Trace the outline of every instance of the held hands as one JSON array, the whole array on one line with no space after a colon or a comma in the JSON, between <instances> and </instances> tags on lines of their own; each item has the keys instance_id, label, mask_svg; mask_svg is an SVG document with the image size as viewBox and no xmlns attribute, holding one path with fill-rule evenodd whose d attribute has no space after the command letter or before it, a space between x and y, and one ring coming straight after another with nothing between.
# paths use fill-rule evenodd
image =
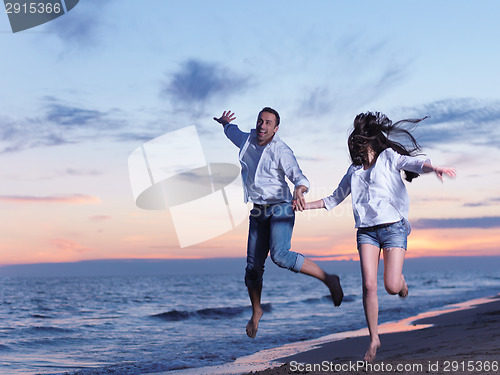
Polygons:
<instances>
[{"instance_id":1,"label":"held hands","mask_svg":"<svg viewBox=\"0 0 500 375\"><path fill-rule=\"evenodd\" d=\"M307 208L306 207L306 202L303 193L307 191L307 187L303 185L300 185L295 188L293 196L292 205L293 209L296 211L302 211Z\"/></svg>"},{"instance_id":2,"label":"held hands","mask_svg":"<svg viewBox=\"0 0 500 375\"><path fill-rule=\"evenodd\" d=\"M221 117L219 118L214 117L213 119L218 122L224 126L229 123L236 119L235 114L230 111L224 111Z\"/></svg>"}]
</instances>

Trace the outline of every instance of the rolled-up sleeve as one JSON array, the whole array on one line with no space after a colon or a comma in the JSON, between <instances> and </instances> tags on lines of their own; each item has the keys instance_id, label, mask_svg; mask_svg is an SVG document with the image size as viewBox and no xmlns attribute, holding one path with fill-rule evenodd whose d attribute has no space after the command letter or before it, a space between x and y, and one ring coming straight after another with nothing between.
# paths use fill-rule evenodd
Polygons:
<instances>
[{"instance_id":1,"label":"rolled-up sleeve","mask_svg":"<svg viewBox=\"0 0 500 375\"><path fill-rule=\"evenodd\" d=\"M281 167L288 179L293 183L295 187L302 185L306 187L309 191L310 186L310 182L303 173L291 149L287 147L283 147L280 151L280 161Z\"/></svg>"},{"instance_id":2,"label":"rolled-up sleeve","mask_svg":"<svg viewBox=\"0 0 500 375\"><path fill-rule=\"evenodd\" d=\"M353 170L351 166L340 182L337 188L331 195L327 197L322 199L324 203L325 207L328 211L332 209L341 203L351 192L351 177Z\"/></svg>"}]
</instances>

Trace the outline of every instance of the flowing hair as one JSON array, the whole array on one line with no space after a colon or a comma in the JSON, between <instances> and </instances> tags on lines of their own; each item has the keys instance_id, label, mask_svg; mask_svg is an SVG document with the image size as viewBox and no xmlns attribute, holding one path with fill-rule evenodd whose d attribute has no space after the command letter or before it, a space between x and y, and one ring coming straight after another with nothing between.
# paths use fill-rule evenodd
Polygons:
<instances>
[{"instance_id":1,"label":"flowing hair","mask_svg":"<svg viewBox=\"0 0 500 375\"><path fill-rule=\"evenodd\" d=\"M348 144L351 160L354 165L362 165L368 162L368 149L371 148L375 153L375 159L383 150L390 148L402 155L416 156L421 149L421 147L410 132L421 121L429 116L419 119L406 119L394 123L385 115L379 112L367 112L357 115L354 121L354 128L348 138ZM414 172L405 170L405 179L410 182L420 175Z\"/></svg>"}]
</instances>

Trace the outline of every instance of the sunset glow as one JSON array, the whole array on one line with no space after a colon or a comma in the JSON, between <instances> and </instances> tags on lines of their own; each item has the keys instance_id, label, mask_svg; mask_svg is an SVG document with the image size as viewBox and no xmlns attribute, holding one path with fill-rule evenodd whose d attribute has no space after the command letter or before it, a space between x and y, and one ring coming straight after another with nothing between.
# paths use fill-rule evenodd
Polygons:
<instances>
[{"instance_id":1,"label":"sunset glow","mask_svg":"<svg viewBox=\"0 0 500 375\"><path fill-rule=\"evenodd\" d=\"M461 1L450 6L443 3L364 2L361 7L333 1L315 5L305 2L254 3L155 1L139 12L135 1L84 1L63 17L24 32L12 33L5 13L0 16L3 79L0 91L0 154L1 166L0 205L0 265L104 259L190 259L246 256L247 219L217 237L182 248L172 209L148 210L136 206L127 161L132 152L154 138L195 124L199 139L200 157L211 163L226 163L238 166L238 149L229 142L212 118L229 109L236 113L236 123L244 130L253 129L258 111L265 106L275 107L283 117L278 134L291 147L311 185L307 200L315 200L332 193L348 167L347 135L355 115L365 111L382 111L395 121L403 118L430 116L414 132L435 165L457 167L457 179L440 182L434 175L422 176L409 184L411 232L407 257L499 255L500 231L500 166L500 95L500 55L494 46L500 29L497 17L500 4L488 4L498 11L484 11L478 3ZM292 248L317 260L358 260L350 197L333 211L297 213ZM183 232L199 233L209 221L222 221L211 204L198 204L199 215L184 223ZM174 141L178 150L167 160L172 166L192 156ZM262 25L262 5L272 16ZM212 219L200 219L206 212L213 212Z\"/></svg>"}]
</instances>

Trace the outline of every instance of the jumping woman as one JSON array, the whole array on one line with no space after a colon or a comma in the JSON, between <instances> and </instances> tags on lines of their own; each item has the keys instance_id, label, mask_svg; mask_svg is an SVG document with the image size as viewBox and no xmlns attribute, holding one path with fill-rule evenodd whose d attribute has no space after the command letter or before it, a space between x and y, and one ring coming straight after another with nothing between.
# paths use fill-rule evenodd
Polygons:
<instances>
[{"instance_id":1,"label":"jumping woman","mask_svg":"<svg viewBox=\"0 0 500 375\"><path fill-rule=\"evenodd\" d=\"M456 172L454 168L432 166L429 159L423 160L415 156L422 149L405 125L413 126L424 119L404 120L394 123L383 114L367 112L356 116L353 129L347 140L352 163L335 191L329 196L320 200L306 203L305 209L325 208L329 210L340 204L350 193L357 232L357 248L359 253L363 288L363 304L371 341L364 357L365 361L373 361L380 344L378 329L377 273L381 249L383 252L385 289L390 295L408 296L408 287L402 272L407 245L407 238L411 229L408 219L409 207L409 198L402 177L402 170L408 182L422 174L434 172L442 182L444 175L455 178Z\"/></svg>"}]
</instances>

